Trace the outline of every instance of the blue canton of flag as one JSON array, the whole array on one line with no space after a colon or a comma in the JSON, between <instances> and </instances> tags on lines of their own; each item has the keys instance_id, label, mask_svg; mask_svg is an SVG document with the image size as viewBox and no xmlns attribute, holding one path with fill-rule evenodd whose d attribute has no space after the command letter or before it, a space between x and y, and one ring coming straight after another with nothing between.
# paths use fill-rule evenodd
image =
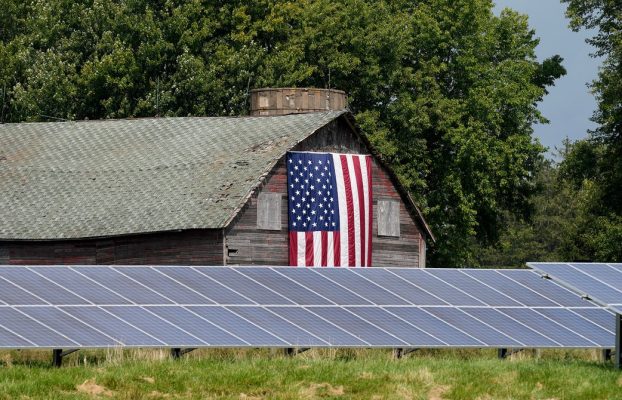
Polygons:
<instances>
[{"instance_id":1,"label":"blue canton of flag","mask_svg":"<svg viewBox=\"0 0 622 400\"><path fill-rule=\"evenodd\" d=\"M338 199L334 165L331 154L321 153L292 152L287 154L289 218L289 231L307 232L322 231L339 231L339 224Z\"/></svg>"}]
</instances>

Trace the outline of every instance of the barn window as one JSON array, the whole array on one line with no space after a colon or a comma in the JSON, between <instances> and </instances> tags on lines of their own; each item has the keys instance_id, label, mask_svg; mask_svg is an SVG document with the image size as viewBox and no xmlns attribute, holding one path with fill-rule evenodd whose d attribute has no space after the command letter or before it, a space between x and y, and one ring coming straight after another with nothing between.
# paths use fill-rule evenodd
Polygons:
<instances>
[{"instance_id":1,"label":"barn window","mask_svg":"<svg viewBox=\"0 0 622 400\"><path fill-rule=\"evenodd\" d=\"M257 228L265 230L281 230L281 205L282 195L279 193L271 193L259 193L257 201Z\"/></svg>"},{"instance_id":2,"label":"barn window","mask_svg":"<svg viewBox=\"0 0 622 400\"><path fill-rule=\"evenodd\" d=\"M398 201L388 200L378 200L378 235L381 236L400 237L400 214L399 216L400 204Z\"/></svg>"}]
</instances>

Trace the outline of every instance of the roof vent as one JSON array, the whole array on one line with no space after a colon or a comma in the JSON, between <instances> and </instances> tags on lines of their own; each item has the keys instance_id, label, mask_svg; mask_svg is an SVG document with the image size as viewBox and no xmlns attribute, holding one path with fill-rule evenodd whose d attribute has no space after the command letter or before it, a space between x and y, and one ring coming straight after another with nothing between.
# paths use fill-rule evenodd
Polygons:
<instances>
[{"instance_id":1,"label":"roof vent","mask_svg":"<svg viewBox=\"0 0 622 400\"><path fill-rule=\"evenodd\" d=\"M332 89L302 88L260 88L251 91L251 116L269 116L302 113L319 112L333 110L344 110L347 106L347 97L344 91Z\"/></svg>"}]
</instances>

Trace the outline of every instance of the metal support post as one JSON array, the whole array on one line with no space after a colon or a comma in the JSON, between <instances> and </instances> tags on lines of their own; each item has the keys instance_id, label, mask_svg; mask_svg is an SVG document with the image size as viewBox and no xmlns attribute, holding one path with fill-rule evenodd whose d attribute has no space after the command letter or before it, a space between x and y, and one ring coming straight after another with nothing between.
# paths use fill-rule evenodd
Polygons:
<instances>
[{"instance_id":1,"label":"metal support post","mask_svg":"<svg viewBox=\"0 0 622 400\"><path fill-rule=\"evenodd\" d=\"M393 351L394 358L396 358L398 359L403 357L420 349L418 348L395 348Z\"/></svg>"},{"instance_id":2,"label":"metal support post","mask_svg":"<svg viewBox=\"0 0 622 400\"><path fill-rule=\"evenodd\" d=\"M501 359L505 359L508 355L508 349L506 348L499 348L498 351L498 358Z\"/></svg>"},{"instance_id":3,"label":"metal support post","mask_svg":"<svg viewBox=\"0 0 622 400\"><path fill-rule=\"evenodd\" d=\"M68 355L73 353L79 350L80 349L72 349L64 351L64 353L62 349L53 349L53 365L56 367L61 367L63 358Z\"/></svg>"},{"instance_id":4,"label":"metal support post","mask_svg":"<svg viewBox=\"0 0 622 400\"><path fill-rule=\"evenodd\" d=\"M393 357L397 359L400 359L402 357L404 349L402 348L394 348L393 351Z\"/></svg>"},{"instance_id":5,"label":"metal support post","mask_svg":"<svg viewBox=\"0 0 622 400\"><path fill-rule=\"evenodd\" d=\"M177 359L186 354L192 351L196 350L196 348L183 348L185 349L179 348L171 348L171 357L175 359Z\"/></svg>"},{"instance_id":6,"label":"metal support post","mask_svg":"<svg viewBox=\"0 0 622 400\"><path fill-rule=\"evenodd\" d=\"M616 369L622 369L622 315L617 313L616 318L616 336L615 357L614 355L615 361L615 365Z\"/></svg>"},{"instance_id":7,"label":"metal support post","mask_svg":"<svg viewBox=\"0 0 622 400\"><path fill-rule=\"evenodd\" d=\"M56 367L61 367L62 363L62 349L53 349L53 365Z\"/></svg>"},{"instance_id":8,"label":"metal support post","mask_svg":"<svg viewBox=\"0 0 622 400\"><path fill-rule=\"evenodd\" d=\"M296 355L304 352L310 350L310 348L283 348L283 354L286 356L294 356Z\"/></svg>"},{"instance_id":9,"label":"metal support post","mask_svg":"<svg viewBox=\"0 0 622 400\"><path fill-rule=\"evenodd\" d=\"M612 358L612 350L610 349L605 349L603 350L602 351L602 358L603 362L607 362L608 361Z\"/></svg>"}]
</instances>

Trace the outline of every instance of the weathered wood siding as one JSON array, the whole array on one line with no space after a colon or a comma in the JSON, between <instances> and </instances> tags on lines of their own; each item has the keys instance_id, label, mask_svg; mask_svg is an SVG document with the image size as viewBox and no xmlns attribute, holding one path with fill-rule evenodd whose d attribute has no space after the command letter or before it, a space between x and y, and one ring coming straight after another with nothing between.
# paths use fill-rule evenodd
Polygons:
<instances>
[{"instance_id":1,"label":"weathered wood siding","mask_svg":"<svg viewBox=\"0 0 622 400\"><path fill-rule=\"evenodd\" d=\"M372 245L373 249L373 266L386 266L423 267L425 257L420 257L420 249L425 249L424 238L418 225L410 214L386 171L374 160L372 171L374 216ZM257 228L257 208L258 192L253 195L225 233L226 265L288 265L288 239L287 224L288 220L287 199L287 175L284 157L278 163L260 190L262 192L280 193L282 197L281 214L281 231L262 230ZM358 139L349 126L341 118L329 124L293 149L299 151L323 151L364 154L369 153L363 142ZM377 206L378 200L395 200L400 202L399 212L400 216L400 237L378 237Z\"/></svg>"},{"instance_id":2,"label":"weathered wood siding","mask_svg":"<svg viewBox=\"0 0 622 400\"><path fill-rule=\"evenodd\" d=\"M136 235L114 238L40 242L4 242L0 241L0 264L23 265L40 265L61 264L74 265L111 264L122 265L126 264L179 265L222 265L224 261L224 252L222 230L195 230L193 231L158 233L154 234Z\"/></svg>"}]
</instances>

